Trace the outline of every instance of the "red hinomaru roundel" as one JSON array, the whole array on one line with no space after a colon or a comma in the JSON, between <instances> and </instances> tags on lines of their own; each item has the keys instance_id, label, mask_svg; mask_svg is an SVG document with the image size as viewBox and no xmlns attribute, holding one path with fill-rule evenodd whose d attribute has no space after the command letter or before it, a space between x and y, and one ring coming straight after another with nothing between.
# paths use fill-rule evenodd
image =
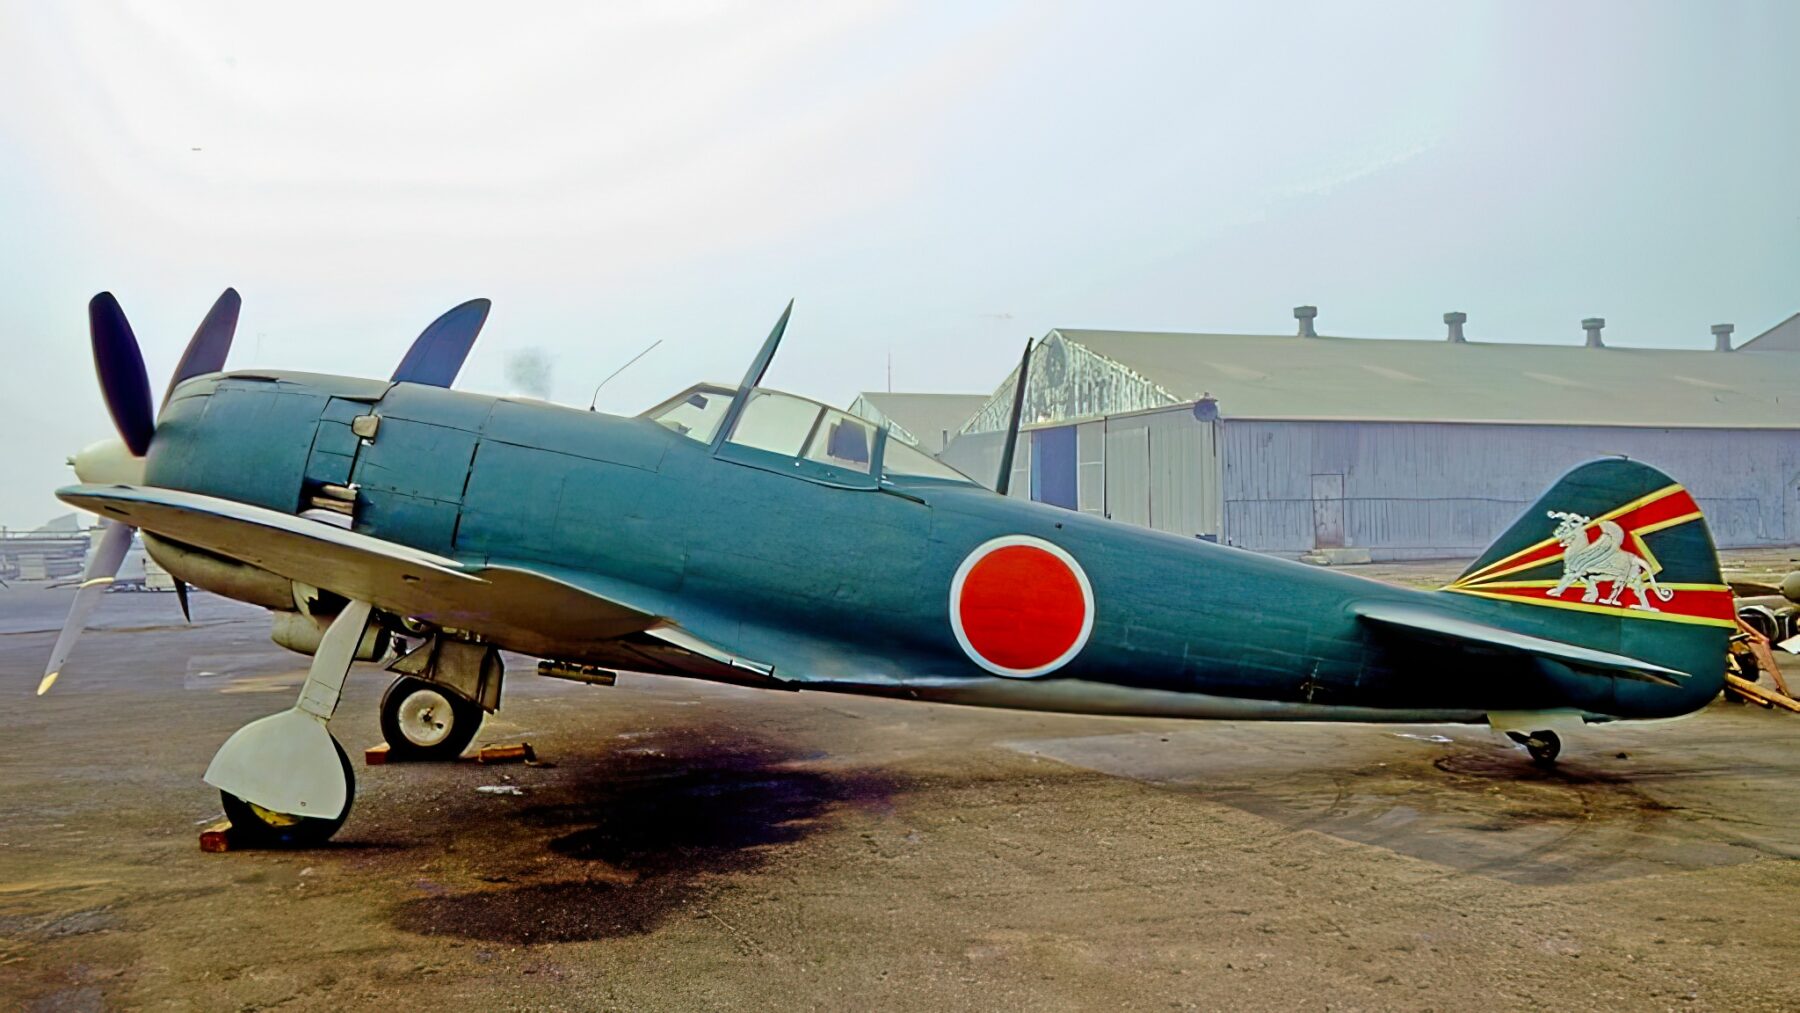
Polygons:
<instances>
[{"instance_id":1,"label":"red hinomaru roundel","mask_svg":"<svg viewBox=\"0 0 1800 1013\"><path fill-rule=\"evenodd\" d=\"M1092 588L1082 568L1068 552L1042 539L1020 534L991 539L970 552L956 572L951 583L949 607L951 623L959 644L974 662L998 676L1028 678L1050 673L1073 659L1087 642L1095 618Z\"/></svg>"}]
</instances>

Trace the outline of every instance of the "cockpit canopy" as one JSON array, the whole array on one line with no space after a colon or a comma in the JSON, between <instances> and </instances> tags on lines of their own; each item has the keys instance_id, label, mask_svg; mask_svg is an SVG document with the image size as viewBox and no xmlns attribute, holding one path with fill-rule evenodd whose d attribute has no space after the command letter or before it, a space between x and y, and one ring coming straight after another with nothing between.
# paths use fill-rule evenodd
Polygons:
<instances>
[{"instance_id":1,"label":"cockpit canopy","mask_svg":"<svg viewBox=\"0 0 1800 1013\"><path fill-rule=\"evenodd\" d=\"M795 473L802 477L853 485L874 485L872 469L879 468L879 482L945 482L978 486L974 480L863 419L815 401L763 388L754 388L724 447L745 449L788 461L811 463ZM642 416L700 443L712 445L738 392L720 385L699 384L644 412Z\"/></svg>"}]
</instances>

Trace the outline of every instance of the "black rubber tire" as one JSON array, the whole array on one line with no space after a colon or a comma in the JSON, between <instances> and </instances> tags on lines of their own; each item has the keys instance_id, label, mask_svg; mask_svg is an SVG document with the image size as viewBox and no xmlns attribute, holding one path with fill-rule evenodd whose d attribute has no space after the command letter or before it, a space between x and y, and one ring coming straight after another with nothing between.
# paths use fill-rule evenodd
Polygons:
<instances>
[{"instance_id":1,"label":"black rubber tire","mask_svg":"<svg viewBox=\"0 0 1800 1013\"><path fill-rule=\"evenodd\" d=\"M1533 732L1524 744L1534 763L1540 766L1547 767L1554 765L1561 749L1560 737L1553 731L1543 730Z\"/></svg>"},{"instance_id":2,"label":"black rubber tire","mask_svg":"<svg viewBox=\"0 0 1800 1013\"><path fill-rule=\"evenodd\" d=\"M1547 767L1553 765L1561 749L1561 742L1559 737L1554 731L1542 730L1527 734L1509 730L1506 735L1516 743L1523 746L1536 764Z\"/></svg>"},{"instance_id":3,"label":"black rubber tire","mask_svg":"<svg viewBox=\"0 0 1800 1013\"><path fill-rule=\"evenodd\" d=\"M346 786L346 800L343 812L335 818L295 817L272 813L227 792L221 791L222 806L236 838L247 846L273 848L307 848L322 845L334 835L347 819L355 798L355 779L349 756L333 737L333 745L340 762Z\"/></svg>"},{"instance_id":4,"label":"black rubber tire","mask_svg":"<svg viewBox=\"0 0 1800 1013\"><path fill-rule=\"evenodd\" d=\"M424 680L407 676L396 679L384 693L380 707L380 725L383 738L389 746L388 759L396 761L449 761L457 759L473 740L486 716L483 708L443 687ZM403 729L400 710L409 697L421 691L431 691L447 701L449 711L435 714L439 719L447 720L449 727L443 738L433 743L420 743L409 738Z\"/></svg>"}]
</instances>

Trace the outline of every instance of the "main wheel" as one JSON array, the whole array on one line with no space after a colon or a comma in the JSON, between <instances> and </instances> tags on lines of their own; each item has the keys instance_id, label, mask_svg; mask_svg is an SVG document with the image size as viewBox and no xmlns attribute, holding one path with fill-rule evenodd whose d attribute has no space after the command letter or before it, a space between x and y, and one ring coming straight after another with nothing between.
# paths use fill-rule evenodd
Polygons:
<instances>
[{"instance_id":1,"label":"main wheel","mask_svg":"<svg viewBox=\"0 0 1800 1013\"><path fill-rule=\"evenodd\" d=\"M1561 746L1560 738L1553 730L1539 730L1527 735L1515 732L1508 732L1509 737L1525 747L1534 763L1547 767L1553 765L1560 752Z\"/></svg>"},{"instance_id":2,"label":"main wheel","mask_svg":"<svg viewBox=\"0 0 1800 1013\"><path fill-rule=\"evenodd\" d=\"M322 845L335 834L348 817L355 795L355 780L350 760L341 745L333 738L333 745L339 759L345 783L346 799L343 811L339 816L330 819L278 813L223 791L221 797L224 812L234 831L243 842L252 846L282 848L302 848Z\"/></svg>"},{"instance_id":3,"label":"main wheel","mask_svg":"<svg viewBox=\"0 0 1800 1013\"><path fill-rule=\"evenodd\" d=\"M389 759L405 761L455 760L475 737L485 716L481 706L431 682L411 677L401 677L393 682L383 695L380 710L380 724L384 740L389 744Z\"/></svg>"}]
</instances>

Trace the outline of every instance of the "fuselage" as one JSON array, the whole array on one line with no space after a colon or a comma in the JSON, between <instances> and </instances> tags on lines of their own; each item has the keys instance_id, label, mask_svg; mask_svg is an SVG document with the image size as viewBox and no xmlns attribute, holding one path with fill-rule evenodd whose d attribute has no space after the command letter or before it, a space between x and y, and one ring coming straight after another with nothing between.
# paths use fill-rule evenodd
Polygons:
<instances>
[{"instance_id":1,"label":"fuselage","mask_svg":"<svg viewBox=\"0 0 1800 1013\"><path fill-rule=\"evenodd\" d=\"M730 453L651 421L418 385L304 374L239 373L200 377L181 386L164 414L147 460L147 482L297 513L319 505L347 508L356 531L462 560L526 566L677 622L689 633L745 658L767 661L783 685L975 704L1139 715L1412 721L1480 721L1490 712L1565 709L1622 717L1682 713L1698 705L1663 687L1558 681L1519 659L1382 638L1356 619L1356 601L1424 602L1477 619L1492 615L1490 603L1416 591L1006 497L975 485L931 479L848 482L779 454L729 447ZM1074 656L1042 676L1012 679L978 663L951 623L951 587L976 548L1009 535L1043 541L1073 557L1091 587L1091 627ZM572 642L561 660L611 663ZM351 423L369 415L380 419L372 439L360 438Z\"/></svg>"}]
</instances>

